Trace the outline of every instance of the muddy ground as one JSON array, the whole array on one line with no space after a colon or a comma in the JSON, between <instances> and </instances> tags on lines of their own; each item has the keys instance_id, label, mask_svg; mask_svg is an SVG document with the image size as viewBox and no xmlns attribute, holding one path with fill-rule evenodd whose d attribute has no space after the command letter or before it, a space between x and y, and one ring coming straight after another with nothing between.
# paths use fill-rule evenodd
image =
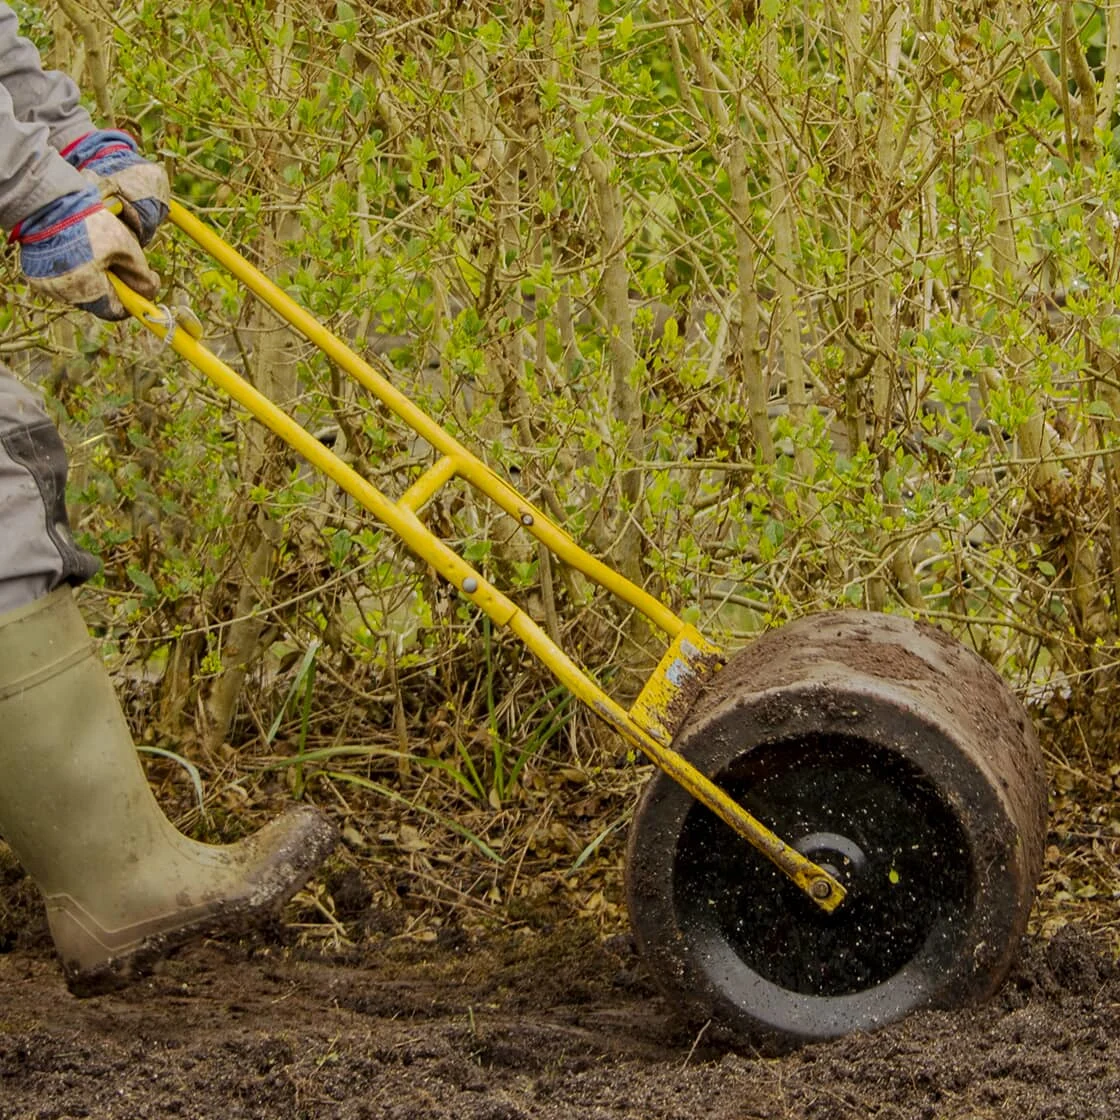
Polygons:
<instances>
[{"instance_id":1,"label":"muddy ground","mask_svg":"<svg viewBox=\"0 0 1120 1120\"><path fill-rule=\"evenodd\" d=\"M1114 1120L1120 1113L1120 974L1088 936L1069 925L1055 936L1028 938L1010 980L994 1000L971 1011L920 1013L873 1036L856 1036L777 1057L712 1043L704 1033L680 1028L653 989L626 936L600 937L589 924L573 921L543 933L454 937L425 946L388 939L381 948L328 959L282 945L279 931L256 935L250 944L207 943L185 951L128 992L81 1002L68 996L40 930L22 931L0 954L0 1119L61 1118L379 1118L383 1120L476 1120L654 1118L960 1120L1012 1116L1019 1120Z\"/></svg>"}]
</instances>

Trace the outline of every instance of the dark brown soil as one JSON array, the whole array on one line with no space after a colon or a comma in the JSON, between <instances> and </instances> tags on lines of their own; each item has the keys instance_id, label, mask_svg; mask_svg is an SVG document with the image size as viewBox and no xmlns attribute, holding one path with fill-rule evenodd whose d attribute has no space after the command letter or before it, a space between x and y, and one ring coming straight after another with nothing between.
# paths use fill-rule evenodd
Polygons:
<instances>
[{"instance_id":1,"label":"dark brown soil","mask_svg":"<svg viewBox=\"0 0 1120 1120\"><path fill-rule=\"evenodd\" d=\"M349 959L297 958L261 939L251 946L203 944L162 965L156 976L123 993L80 1002L69 996L45 944L22 945L0 955L0 1118L291 1118L423 1120L734 1118L957 1120L1012 1116L1019 1120L1114 1120L1120 1113L1120 976L1086 936L1067 926L1051 940L1029 939L1008 983L992 1001L971 1011L919 1013L883 1031L773 1056L713 1045L705 1032L683 1034L649 982L625 937L601 943L589 926L577 922L542 935L495 934L477 941L426 946L390 941L381 950Z\"/></svg>"}]
</instances>

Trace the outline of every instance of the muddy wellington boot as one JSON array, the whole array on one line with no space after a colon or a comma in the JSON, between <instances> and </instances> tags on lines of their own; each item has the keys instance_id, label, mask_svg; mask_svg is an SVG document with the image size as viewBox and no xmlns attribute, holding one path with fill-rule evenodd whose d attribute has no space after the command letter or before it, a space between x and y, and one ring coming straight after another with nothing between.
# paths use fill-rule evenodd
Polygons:
<instances>
[{"instance_id":1,"label":"muddy wellington boot","mask_svg":"<svg viewBox=\"0 0 1120 1120\"><path fill-rule=\"evenodd\" d=\"M66 587L0 617L0 832L45 896L51 933L72 993L91 995L121 987L180 944L196 936L242 928L272 913L299 888L335 845L335 829L312 808L297 808L243 841L227 846L205 845L185 837L166 819L150 790L106 669L93 647L70 590Z\"/></svg>"}]
</instances>

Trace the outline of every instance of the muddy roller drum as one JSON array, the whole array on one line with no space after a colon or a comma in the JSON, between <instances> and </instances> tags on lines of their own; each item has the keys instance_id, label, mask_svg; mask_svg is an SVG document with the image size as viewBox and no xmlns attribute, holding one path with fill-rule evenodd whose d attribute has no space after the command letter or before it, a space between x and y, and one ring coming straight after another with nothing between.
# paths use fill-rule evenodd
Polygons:
<instances>
[{"instance_id":1,"label":"muddy roller drum","mask_svg":"<svg viewBox=\"0 0 1120 1120\"><path fill-rule=\"evenodd\" d=\"M729 660L700 697L675 737L674 747L792 846L839 877L849 895L833 914L824 913L769 862L661 773L647 785L632 822L627 870L631 922L645 962L671 1003L689 1019L714 1022L760 1040L807 1041L874 1029L922 1007L952 1007L985 998L1003 981L1025 927L1042 862L1047 794L1039 747L1027 715L1003 681L982 659L936 628L885 615L844 611L815 615L770 632Z\"/></svg>"}]
</instances>

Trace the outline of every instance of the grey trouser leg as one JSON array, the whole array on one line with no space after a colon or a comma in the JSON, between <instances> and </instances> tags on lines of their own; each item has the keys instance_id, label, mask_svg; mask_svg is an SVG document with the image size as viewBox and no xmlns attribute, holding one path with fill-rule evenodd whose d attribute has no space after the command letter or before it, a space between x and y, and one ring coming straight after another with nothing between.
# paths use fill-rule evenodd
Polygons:
<instances>
[{"instance_id":1,"label":"grey trouser leg","mask_svg":"<svg viewBox=\"0 0 1120 1120\"><path fill-rule=\"evenodd\" d=\"M0 614L25 605L64 583L79 584L97 572L98 561L74 543L65 506L67 463L61 438L38 398L0 365Z\"/></svg>"}]
</instances>

